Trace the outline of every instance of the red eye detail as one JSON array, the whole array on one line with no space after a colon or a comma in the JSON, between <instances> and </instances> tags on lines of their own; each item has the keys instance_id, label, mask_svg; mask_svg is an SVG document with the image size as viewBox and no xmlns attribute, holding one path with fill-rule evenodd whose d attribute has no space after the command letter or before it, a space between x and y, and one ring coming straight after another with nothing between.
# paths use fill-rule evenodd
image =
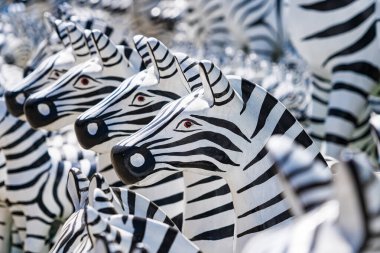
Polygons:
<instances>
[{"instance_id":1,"label":"red eye detail","mask_svg":"<svg viewBox=\"0 0 380 253\"><path fill-rule=\"evenodd\" d=\"M137 99L137 101L142 102L146 101L145 100L145 97L141 96L138 96Z\"/></svg>"},{"instance_id":2,"label":"red eye detail","mask_svg":"<svg viewBox=\"0 0 380 253\"><path fill-rule=\"evenodd\" d=\"M86 78L81 78L81 84L86 85L90 84L89 83L89 80Z\"/></svg>"},{"instance_id":3,"label":"red eye detail","mask_svg":"<svg viewBox=\"0 0 380 253\"><path fill-rule=\"evenodd\" d=\"M185 121L184 123L184 127L189 128L194 124L190 121Z\"/></svg>"}]
</instances>

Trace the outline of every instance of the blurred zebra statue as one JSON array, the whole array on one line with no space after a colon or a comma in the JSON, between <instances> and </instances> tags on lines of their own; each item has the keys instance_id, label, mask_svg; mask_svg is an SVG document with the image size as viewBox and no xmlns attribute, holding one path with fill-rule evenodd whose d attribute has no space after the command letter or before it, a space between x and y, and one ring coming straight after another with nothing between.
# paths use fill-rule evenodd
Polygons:
<instances>
[{"instance_id":1,"label":"blurred zebra statue","mask_svg":"<svg viewBox=\"0 0 380 253\"><path fill-rule=\"evenodd\" d=\"M240 252L246 241L258 232L281 223L287 223L292 216L287 202L281 195L282 189L278 182L278 178L273 162L265 148L265 144L270 136L277 134L289 136L293 140L301 144L311 152L314 160L319 160L327 167L317 147L296 120L284 106L262 88L241 78L240 80L243 92L240 97L231 86L229 81L215 65L208 61L200 61L199 66L203 89L199 90L173 102L168 103L150 123L112 148L112 162L119 175L125 182L136 183L150 175L169 168L179 170L187 170L209 176L219 176L225 179L231 190L235 211L236 225L234 235L234 252Z\"/></svg>"},{"instance_id":2,"label":"blurred zebra statue","mask_svg":"<svg viewBox=\"0 0 380 253\"><path fill-rule=\"evenodd\" d=\"M313 75L312 88L312 100L309 113L311 124L310 133L314 140L322 144L322 151L328 155L337 158L343 148L349 145L353 145L365 151L372 156L376 150L370 132L369 120L370 110L368 103L369 94L373 91L380 78L380 58L376 56L380 53L378 38L376 34L376 25L378 20L376 0L362 1L330 1L308 0L292 0L289 4L289 13L288 28L290 38L297 50L307 62Z\"/></svg>"},{"instance_id":3,"label":"blurred zebra statue","mask_svg":"<svg viewBox=\"0 0 380 253\"><path fill-rule=\"evenodd\" d=\"M267 253L284 252L288 253L293 252L311 253L338 252L344 253L359 252L378 252L380 249L380 240L379 236L380 228L379 222L380 218L379 212L380 208L380 202L377 197L380 189L380 181L373 171L378 169L373 167L364 154L358 154L347 151L342 154L343 163L338 165L337 173L329 191L334 193L331 195L332 200L328 201L311 211L297 217L293 223L276 230L269 229L249 241L242 252L246 253L254 251L259 253L263 252ZM269 142L270 148L279 151L279 144L277 139ZM272 240L276 241L275 245Z\"/></svg>"},{"instance_id":4,"label":"blurred zebra statue","mask_svg":"<svg viewBox=\"0 0 380 253\"><path fill-rule=\"evenodd\" d=\"M85 217L86 210L85 209L87 205L95 209L104 219L116 214L131 215L138 217L153 219L168 225L168 226L175 227L175 225L161 209L152 202L144 197L134 192L124 188L109 187L104 177L97 173L90 179L89 186L84 192L78 192L78 196L87 200L83 206L70 216L64 224L57 238L57 240L50 252L52 253L77 252L86 252L92 250L96 246L93 241L90 240Z\"/></svg>"},{"instance_id":5,"label":"blurred zebra statue","mask_svg":"<svg viewBox=\"0 0 380 253\"><path fill-rule=\"evenodd\" d=\"M58 161L50 156L46 142L46 137L43 132L31 129L29 124L14 117L7 112L4 100L0 98L0 130L0 147L5 156L6 162L6 178L5 183L6 203L10 211L17 233L21 240L20 246L23 251L28 252L47 252L55 234L65 219L71 215L79 204L73 196L76 192L71 193L74 188L68 187L67 180L70 172L80 173L70 162L64 162ZM91 167L81 167L82 171L84 175L88 176L93 173L95 168ZM79 186L83 186L83 182L80 180L72 184Z\"/></svg>"}]
</instances>

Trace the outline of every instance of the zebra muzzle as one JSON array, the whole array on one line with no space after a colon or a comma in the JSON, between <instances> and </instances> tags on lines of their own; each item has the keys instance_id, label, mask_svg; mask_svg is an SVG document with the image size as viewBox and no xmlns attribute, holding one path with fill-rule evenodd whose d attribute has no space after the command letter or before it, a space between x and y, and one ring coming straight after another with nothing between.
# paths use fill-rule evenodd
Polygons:
<instances>
[{"instance_id":1,"label":"zebra muzzle","mask_svg":"<svg viewBox=\"0 0 380 253\"><path fill-rule=\"evenodd\" d=\"M24 107L24 112L28 122L33 128L37 128L45 126L55 121L58 117L57 112L55 105L51 101L44 97L40 98L35 98L31 97L26 100Z\"/></svg>"},{"instance_id":2,"label":"zebra muzzle","mask_svg":"<svg viewBox=\"0 0 380 253\"><path fill-rule=\"evenodd\" d=\"M26 94L22 92L8 91L6 91L4 95L5 98L5 102L7 106L8 110L13 116L18 117L22 116L24 113L23 108L25 101L27 98Z\"/></svg>"},{"instance_id":3,"label":"zebra muzzle","mask_svg":"<svg viewBox=\"0 0 380 253\"><path fill-rule=\"evenodd\" d=\"M133 184L143 179L150 174L154 170L155 164L155 160L152 154L148 149L140 147L128 147L116 145L112 149L111 153L111 157L112 163L117 173L123 182L127 184Z\"/></svg>"},{"instance_id":4,"label":"zebra muzzle","mask_svg":"<svg viewBox=\"0 0 380 253\"><path fill-rule=\"evenodd\" d=\"M108 136L108 128L102 119L93 119L89 120L85 119L86 120L77 119L74 126L75 132L79 143L83 148L88 149L89 149L106 141Z\"/></svg>"}]
</instances>

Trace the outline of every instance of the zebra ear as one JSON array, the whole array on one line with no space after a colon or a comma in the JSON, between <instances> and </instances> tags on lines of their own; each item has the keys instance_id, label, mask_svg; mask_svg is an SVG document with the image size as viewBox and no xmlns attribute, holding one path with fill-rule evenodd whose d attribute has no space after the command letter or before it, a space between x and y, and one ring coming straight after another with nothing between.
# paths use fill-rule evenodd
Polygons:
<instances>
[{"instance_id":1,"label":"zebra ear","mask_svg":"<svg viewBox=\"0 0 380 253\"><path fill-rule=\"evenodd\" d=\"M181 62L185 60L187 59L185 58L190 58L184 54L176 54L178 55L174 56L175 64L175 66L178 71L178 75L182 85L185 87L189 94L190 93L192 92L189 80L191 78L188 78L181 67Z\"/></svg>"},{"instance_id":2,"label":"zebra ear","mask_svg":"<svg viewBox=\"0 0 380 253\"><path fill-rule=\"evenodd\" d=\"M92 40L96 50L97 56L98 56L103 67L112 67L118 65L124 61L124 57L123 56L119 51L116 46L105 34L98 30L92 30L91 34Z\"/></svg>"},{"instance_id":3,"label":"zebra ear","mask_svg":"<svg viewBox=\"0 0 380 253\"><path fill-rule=\"evenodd\" d=\"M91 30L87 29L85 29L84 32L85 38L86 36L87 43L91 56L93 56L97 54L97 52L95 48L94 43L92 39L91 32Z\"/></svg>"},{"instance_id":4,"label":"zebra ear","mask_svg":"<svg viewBox=\"0 0 380 253\"><path fill-rule=\"evenodd\" d=\"M204 90L204 98L208 103L210 107L217 106L222 106L232 101L236 94L226 77L223 74L219 68L214 65L211 61L203 60L199 63L199 69L201 80Z\"/></svg>"},{"instance_id":5,"label":"zebra ear","mask_svg":"<svg viewBox=\"0 0 380 253\"><path fill-rule=\"evenodd\" d=\"M84 32L80 26L75 24L72 22L67 22L67 26L66 27L69 39L70 39L70 44L73 50L73 52L78 62L83 62L90 59L90 51L88 46L86 37L84 33Z\"/></svg>"},{"instance_id":6,"label":"zebra ear","mask_svg":"<svg viewBox=\"0 0 380 253\"><path fill-rule=\"evenodd\" d=\"M148 38L147 43L148 47L147 48L151 59L153 64L154 72L155 75L158 81L160 81L160 79L168 79L174 76L177 72L178 71L175 66L174 61L174 56L166 46L160 41L155 38L150 37L152 38Z\"/></svg>"},{"instance_id":7,"label":"zebra ear","mask_svg":"<svg viewBox=\"0 0 380 253\"><path fill-rule=\"evenodd\" d=\"M270 155L274 160L276 164L276 169L278 170L280 179L284 189L284 194L290 204L292 212L295 216L299 216L319 206L328 201L332 198L332 193L333 189L332 184L332 174L329 168L318 161L314 161L315 157L307 150L306 150L301 146L296 144L289 138L285 136L275 135L270 138L266 146Z\"/></svg>"},{"instance_id":8,"label":"zebra ear","mask_svg":"<svg viewBox=\"0 0 380 253\"><path fill-rule=\"evenodd\" d=\"M147 40L148 38L142 35L135 35L133 38L135 48L141 57L143 61L146 68L152 66L152 61L148 51Z\"/></svg>"},{"instance_id":9,"label":"zebra ear","mask_svg":"<svg viewBox=\"0 0 380 253\"><path fill-rule=\"evenodd\" d=\"M198 61L182 53L176 53L174 57L175 59L176 68L178 69L181 80L185 87L189 92L189 93L201 87L202 87L202 83L200 79Z\"/></svg>"},{"instance_id":10,"label":"zebra ear","mask_svg":"<svg viewBox=\"0 0 380 253\"><path fill-rule=\"evenodd\" d=\"M375 239L370 235L378 235L380 232L379 214L380 206L380 200L378 196L380 189L380 181L373 172L374 168L364 154L358 154L345 150L342 154L341 160L344 162L339 164L335 179L336 197L339 203L339 211L338 225L347 239L354 247L355 251L359 251L369 239Z\"/></svg>"},{"instance_id":11,"label":"zebra ear","mask_svg":"<svg viewBox=\"0 0 380 253\"><path fill-rule=\"evenodd\" d=\"M96 189L99 188L103 190L109 190L110 188L108 184L102 175L98 173L95 173L91 178L90 182L89 183L88 193L89 195L89 205L93 206L94 205L92 196L94 196L95 192Z\"/></svg>"},{"instance_id":12,"label":"zebra ear","mask_svg":"<svg viewBox=\"0 0 380 253\"><path fill-rule=\"evenodd\" d=\"M84 176L80 170L76 168L72 168L69 172L67 180L67 191L70 198L75 208L75 210L79 210L79 209L84 207L88 199L88 191L89 183L88 179Z\"/></svg>"},{"instance_id":13,"label":"zebra ear","mask_svg":"<svg viewBox=\"0 0 380 253\"><path fill-rule=\"evenodd\" d=\"M69 47L70 43L70 40L69 40L66 27L67 23L62 21L62 20L57 19L54 23L54 27L57 34L65 48Z\"/></svg>"}]
</instances>

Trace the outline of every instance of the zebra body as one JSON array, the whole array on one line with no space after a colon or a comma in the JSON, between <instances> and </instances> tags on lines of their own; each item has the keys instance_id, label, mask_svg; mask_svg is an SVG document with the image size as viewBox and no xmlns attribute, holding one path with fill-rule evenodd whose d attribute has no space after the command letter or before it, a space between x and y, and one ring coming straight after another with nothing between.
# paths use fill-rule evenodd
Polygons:
<instances>
[{"instance_id":1,"label":"zebra body","mask_svg":"<svg viewBox=\"0 0 380 253\"><path fill-rule=\"evenodd\" d=\"M143 37L138 35L135 39L136 43L136 48L141 49L140 55L150 54L144 60L153 66L146 71L139 73L123 82L118 88L96 105L77 118L75 128L79 141L82 146L104 154L109 157L110 148L124 138L135 132L151 121L164 105L187 94L191 91L201 87L197 62L185 55L179 54L173 55L167 47L159 41L153 38L145 39L145 47L143 47ZM185 193L185 200L183 233L197 244L203 250L207 252L232 252L232 244L234 223L233 216L233 207L229 189L224 180L217 177L210 178L185 171L183 177L186 186ZM89 132L91 125L97 125L98 132ZM133 188L143 194L139 188Z\"/></svg>"},{"instance_id":2,"label":"zebra body","mask_svg":"<svg viewBox=\"0 0 380 253\"><path fill-rule=\"evenodd\" d=\"M333 185L336 190L331 200L314 210L299 217L295 222L276 231L268 230L249 241L242 252L252 252L253 247L256 252L301 252L305 253L312 252L348 252L376 252L380 250L379 237L380 228L379 223L380 218L379 213L380 206L378 201L372 201L377 198L377 193L380 189L380 183L378 178L373 171L379 169L372 167L369 161L361 154L353 154L349 152L343 155L344 164L339 165ZM276 240L276 244L271 244L272 240ZM332 241L335 243L326 243L326 241Z\"/></svg>"},{"instance_id":3,"label":"zebra body","mask_svg":"<svg viewBox=\"0 0 380 253\"><path fill-rule=\"evenodd\" d=\"M220 176L226 180L231 190L236 216L234 251L240 252L245 242L255 233L280 223L288 221L291 216L288 203L281 197L282 189L279 184L277 174L274 170L273 163L264 147L265 143L271 135L280 134L285 135L302 144L306 149L310 151L315 159L323 161L318 148L312 141L300 125L285 107L262 88L243 79L241 81L243 93L240 97L230 85L228 80L214 64L203 60L200 64L200 74L202 79L203 89L188 95L165 106L155 118L148 125L116 145L112 150L112 162L119 175L127 182L134 183L155 172L166 169L177 170L187 170L211 176ZM140 155L145 159L140 162L139 173L136 174L135 159Z\"/></svg>"},{"instance_id":4,"label":"zebra body","mask_svg":"<svg viewBox=\"0 0 380 253\"><path fill-rule=\"evenodd\" d=\"M370 153L375 149L370 135L368 97L379 80L379 74L380 60L376 57L378 50L378 43L376 33L377 11L377 1L373 0L367 1L344 1L334 2L310 0L290 1L288 26L290 38L298 51L307 62L314 75L312 95L312 103L310 107L311 135L314 139L322 143L322 151L328 155L337 158L342 149L348 145L353 145ZM299 20L304 20L300 24Z\"/></svg>"},{"instance_id":5,"label":"zebra body","mask_svg":"<svg viewBox=\"0 0 380 253\"><path fill-rule=\"evenodd\" d=\"M59 227L59 223L65 220L75 209L79 204L70 197L70 190L67 186L67 180L70 171L78 171L68 162L64 162L54 161L49 154L44 133L31 129L27 123L19 120L8 113L5 106L4 100L1 100L1 128L0 141L1 147L6 159L6 178L5 182L6 200L7 206L9 207L16 230L21 240L19 247L26 252L47 252L53 236ZM92 173L92 168L83 169L83 173L88 175ZM76 182L77 185L82 185L82 182Z\"/></svg>"},{"instance_id":6,"label":"zebra body","mask_svg":"<svg viewBox=\"0 0 380 253\"><path fill-rule=\"evenodd\" d=\"M6 175L6 160L3 153L1 151L0 154L0 236L1 234L0 241L0 250L3 252L8 252L10 251L11 243L11 229L12 223L13 223L10 215L10 211L6 203L6 191L5 187Z\"/></svg>"},{"instance_id":7,"label":"zebra body","mask_svg":"<svg viewBox=\"0 0 380 253\"><path fill-rule=\"evenodd\" d=\"M313 156L308 152L294 143L291 140L284 136L273 136L269 141L266 147L267 147L269 153L273 158L276 164L276 169L278 170L281 182L283 184L284 194L291 204L292 213L296 216L302 215L318 207L332 199L332 175L331 170L318 161L313 161Z\"/></svg>"}]
</instances>

